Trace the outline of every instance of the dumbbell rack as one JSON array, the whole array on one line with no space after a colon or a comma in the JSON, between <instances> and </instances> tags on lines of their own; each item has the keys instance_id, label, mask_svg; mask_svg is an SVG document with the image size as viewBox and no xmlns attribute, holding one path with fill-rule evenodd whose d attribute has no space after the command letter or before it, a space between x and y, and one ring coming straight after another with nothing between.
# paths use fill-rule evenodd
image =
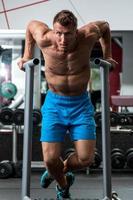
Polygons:
<instances>
[{"instance_id":1,"label":"dumbbell rack","mask_svg":"<svg viewBox=\"0 0 133 200\"><path fill-rule=\"evenodd\" d=\"M133 127L133 113L123 113L111 112L110 110L110 131L112 148L111 154L111 158L112 172L133 172ZM97 126L97 136L98 136L97 140L98 142L97 147L100 153L101 151L101 120L102 122L101 116L101 112L97 112L95 115L95 119ZM102 164L97 170L101 171L102 169ZM96 169L91 169L94 170Z\"/></svg>"},{"instance_id":2,"label":"dumbbell rack","mask_svg":"<svg viewBox=\"0 0 133 200\"><path fill-rule=\"evenodd\" d=\"M9 108L5 108L2 110L2 114L3 118L5 115L5 118L0 120L2 121L2 126L9 126L11 133L12 131L12 160L4 160L0 162L1 175L0 177L4 179L5 178L9 178L13 176L14 177L21 177L21 168L22 170L21 164L22 163L18 162L17 157L17 135L16 126L13 122L13 110L12 110ZM11 125L12 127L11 129L10 127Z\"/></svg>"},{"instance_id":3,"label":"dumbbell rack","mask_svg":"<svg viewBox=\"0 0 133 200\"><path fill-rule=\"evenodd\" d=\"M0 178L3 179L14 177L19 178L21 178L22 174L22 157L19 161L18 158L18 150L21 152L20 148L18 148L18 134L23 134L24 116L24 109L13 109L6 107L8 108L2 108L0 111L0 129L4 131L5 132L10 132L12 144L11 143L12 147L11 152L12 152L11 156L12 157L7 160L5 159L0 162ZM34 127L35 127L40 124L41 118L41 114L39 110L38 109L34 109L33 112L33 123ZM45 169L44 168L43 162L36 161L32 161L31 166L31 167L33 171L41 169ZM5 156L3 157L6 157L6 155L4 154ZM21 148L21 143L20 146Z\"/></svg>"}]
</instances>

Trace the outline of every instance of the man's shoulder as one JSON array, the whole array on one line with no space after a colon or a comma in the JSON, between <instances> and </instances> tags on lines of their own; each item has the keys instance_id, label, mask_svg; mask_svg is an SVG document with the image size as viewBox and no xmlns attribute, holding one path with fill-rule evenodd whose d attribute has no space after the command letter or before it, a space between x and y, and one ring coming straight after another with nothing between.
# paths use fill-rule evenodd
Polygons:
<instances>
[{"instance_id":1,"label":"man's shoulder","mask_svg":"<svg viewBox=\"0 0 133 200\"><path fill-rule=\"evenodd\" d=\"M89 23L84 25L78 29L79 31L80 32L85 33L86 31L89 32L95 32L97 29L98 28L96 22L89 22Z\"/></svg>"},{"instance_id":2,"label":"man's shoulder","mask_svg":"<svg viewBox=\"0 0 133 200\"><path fill-rule=\"evenodd\" d=\"M89 38L88 37L90 38L91 35L91 39L93 35L95 39L96 37L98 40L101 36L101 34L99 26L98 21L92 21L94 22L89 22L89 23L85 25L80 28L79 27L79 32L83 33L85 36L85 37Z\"/></svg>"},{"instance_id":3,"label":"man's shoulder","mask_svg":"<svg viewBox=\"0 0 133 200\"><path fill-rule=\"evenodd\" d=\"M90 40L90 37L93 38L91 37L97 35L98 30L97 29L96 25L93 23L91 22L83 26L78 29L79 35L79 36L83 36L81 37L86 39L89 38Z\"/></svg>"}]
</instances>

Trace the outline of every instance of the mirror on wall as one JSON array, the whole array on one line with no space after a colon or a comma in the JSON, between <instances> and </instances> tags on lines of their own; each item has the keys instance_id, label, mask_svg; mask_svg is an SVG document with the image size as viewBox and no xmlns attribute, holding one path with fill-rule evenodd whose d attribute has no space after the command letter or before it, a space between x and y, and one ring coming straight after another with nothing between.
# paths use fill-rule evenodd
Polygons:
<instances>
[{"instance_id":1,"label":"mirror on wall","mask_svg":"<svg viewBox=\"0 0 133 200\"><path fill-rule=\"evenodd\" d=\"M17 61L22 55L22 39L2 38L0 38L0 107L5 107L10 106L13 100L21 94L23 90L22 84L20 84L21 79L24 77L17 67Z\"/></svg>"},{"instance_id":2,"label":"mirror on wall","mask_svg":"<svg viewBox=\"0 0 133 200\"><path fill-rule=\"evenodd\" d=\"M9 107L13 108L17 106L18 107L24 108L24 104L25 86L25 72L19 69L19 68L17 64L18 60L22 57L24 51L25 39L25 33L24 31L20 31L18 32L14 30L15 31L9 31L1 32L0 30L0 108ZM37 66L34 73L36 77L34 79L34 86L35 84L34 91L34 108L40 108L40 66ZM36 48L35 55L33 55L38 57L38 55L39 49Z\"/></svg>"}]
</instances>

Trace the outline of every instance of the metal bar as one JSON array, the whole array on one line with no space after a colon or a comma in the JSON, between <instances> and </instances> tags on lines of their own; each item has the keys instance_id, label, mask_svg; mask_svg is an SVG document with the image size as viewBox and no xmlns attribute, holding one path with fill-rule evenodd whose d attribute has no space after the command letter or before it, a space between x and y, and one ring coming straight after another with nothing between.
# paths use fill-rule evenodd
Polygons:
<instances>
[{"instance_id":1,"label":"metal bar","mask_svg":"<svg viewBox=\"0 0 133 200\"><path fill-rule=\"evenodd\" d=\"M32 200L28 197L26 196L22 199L25 200Z\"/></svg>"},{"instance_id":2,"label":"metal bar","mask_svg":"<svg viewBox=\"0 0 133 200\"><path fill-rule=\"evenodd\" d=\"M120 133L132 135L133 134L133 130L131 129L114 129L112 128L111 127L110 132L113 133L119 134Z\"/></svg>"},{"instance_id":3,"label":"metal bar","mask_svg":"<svg viewBox=\"0 0 133 200\"><path fill-rule=\"evenodd\" d=\"M96 64L100 66L101 76L101 82L102 86L101 93L102 114L102 146L103 164L103 191L104 199L108 199L111 200L112 198L112 189L111 170L111 146L110 127L110 119L109 100L109 78L109 69L111 68L111 64L101 59L96 59L94 60L95 64Z\"/></svg>"},{"instance_id":4,"label":"metal bar","mask_svg":"<svg viewBox=\"0 0 133 200\"><path fill-rule=\"evenodd\" d=\"M34 70L34 66L38 64L39 62L39 60L38 59L34 59L29 61L24 64L24 68L26 72L25 87L25 103L24 122L24 129L23 148L23 164L22 183L22 200L26 197L30 197L30 182L31 164L31 158L32 152L31 154L32 144L32 132L33 122L32 118L33 104L33 92Z\"/></svg>"},{"instance_id":5,"label":"metal bar","mask_svg":"<svg viewBox=\"0 0 133 200\"><path fill-rule=\"evenodd\" d=\"M13 138L12 143L13 147L12 152L12 159L13 163L17 163L18 159L17 161L17 133L15 124L12 125L13 133Z\"/></svg>"}]
</instances>

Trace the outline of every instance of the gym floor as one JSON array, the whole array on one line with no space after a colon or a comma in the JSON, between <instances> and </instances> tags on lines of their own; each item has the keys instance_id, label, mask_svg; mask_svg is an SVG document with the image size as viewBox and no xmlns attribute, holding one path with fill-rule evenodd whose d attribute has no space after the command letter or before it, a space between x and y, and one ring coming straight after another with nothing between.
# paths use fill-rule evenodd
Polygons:
<instances>
[{"instance_id":1,"label":"gym floor","mask_svg":"<svg viewBox=\"0 0 133 200\"><path fill-rule=\"evenodd\" d=\"M74 184L71 188L71 192L72 198L74 200L102 200L103 198L103 179L102 174L101 172L97 173L91 173L88 175L84 172L80 172L82 173L75 173L75 177L76 179ZM112 190L117 192L118 193L118 197L122 200L132 200L133 198L133 173L112 173ZM31 189L30 191L32 200L54 200L56 199L55 192L55 182L54 182L50 185L48 189L42 189L39 183L42 172L32 172L31 175ZM10 178L8 179L0 179L0 200L21 200L21 187L22 179L20 178Z\"/></svg>"}]
</instances>

